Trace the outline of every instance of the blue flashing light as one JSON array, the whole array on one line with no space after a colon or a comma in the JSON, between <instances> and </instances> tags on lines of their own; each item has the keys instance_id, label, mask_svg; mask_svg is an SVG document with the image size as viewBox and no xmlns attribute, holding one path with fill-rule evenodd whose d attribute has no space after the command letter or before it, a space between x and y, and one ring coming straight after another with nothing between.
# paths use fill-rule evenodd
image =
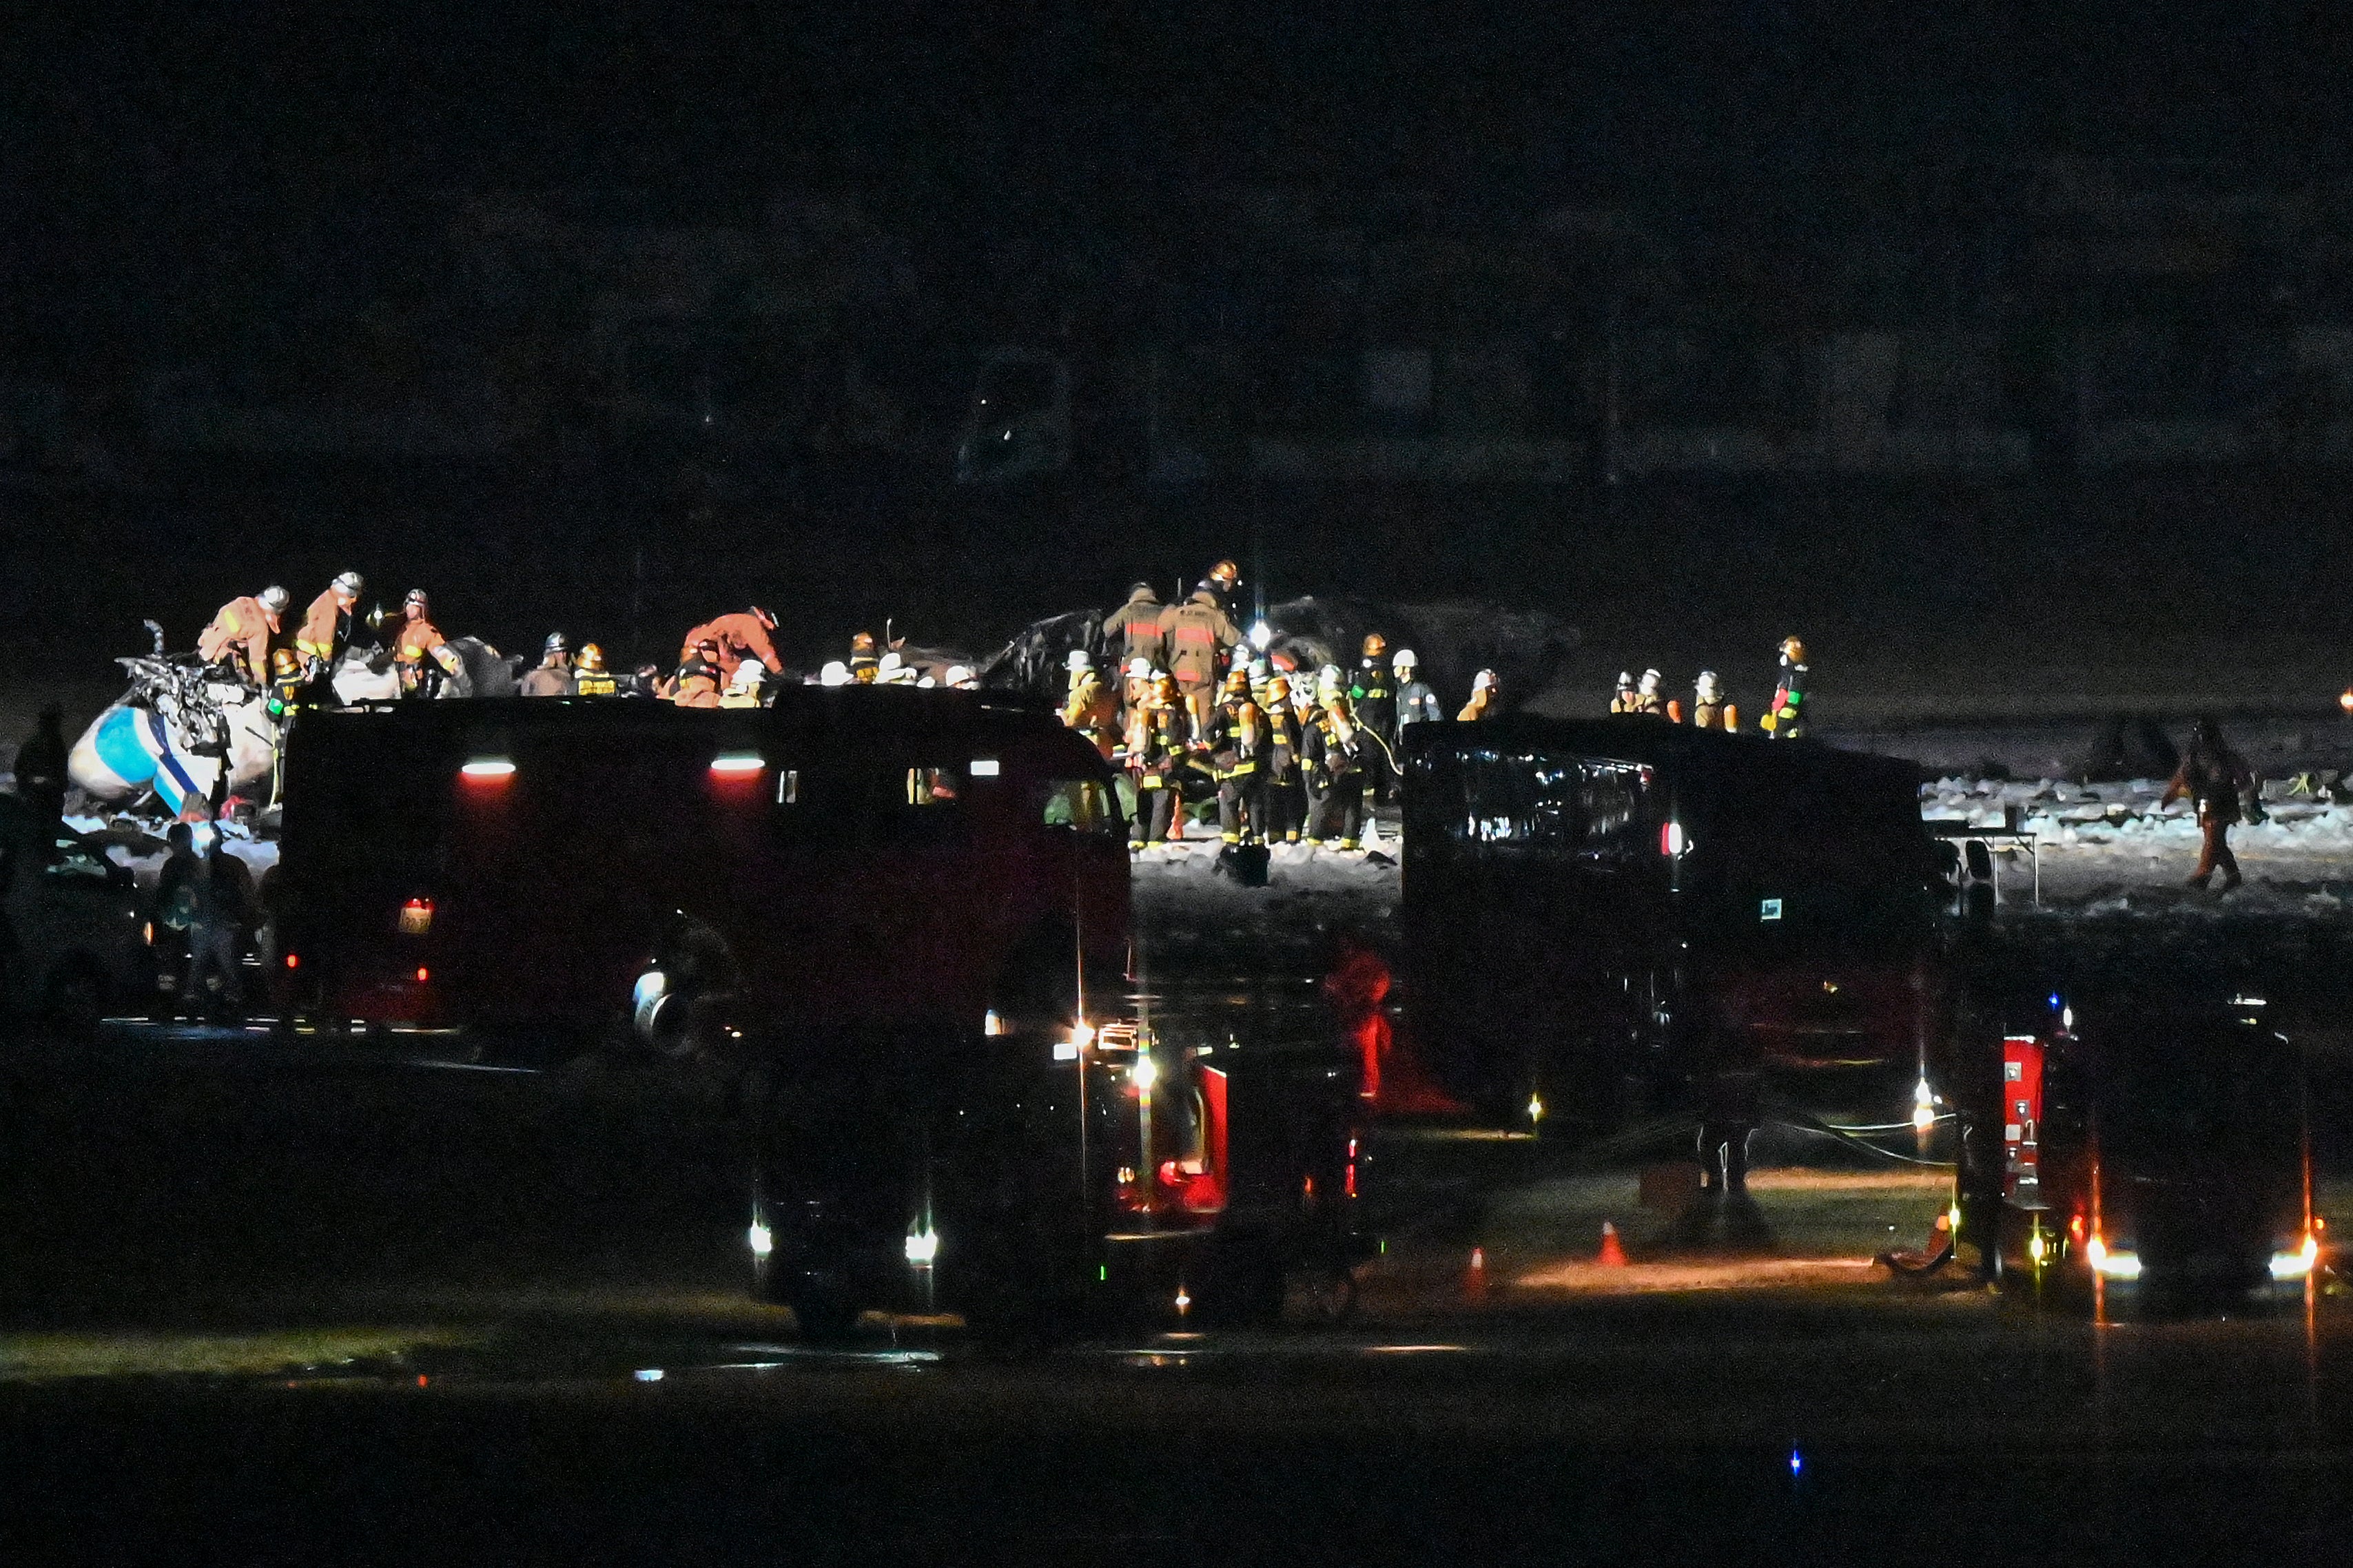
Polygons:
<instances>
[{"instance_id":1,"label":"blue flashing light","mask_svg":"<svg viewBox=\"0 0 2353 1568\"><path fill-rule=\"evenodd\" d=\"M2049 996L2050 1005L2054 1011L2062 1007L2063 1002L2060 994L2054 993Z\"/></svg>"},{"instance_id":2,"label":"blue flashing light","mask_svg":"<svg viewBox=\"0 0 2353 1568\"><path fill-rule=\"evenodd\" d=\"M1789 1470L1793 1477L1801 1475L1803 1468L1803 1459L1800 1452L1793 1447L1788 1458Z\"/></svg>"}]
</instances>

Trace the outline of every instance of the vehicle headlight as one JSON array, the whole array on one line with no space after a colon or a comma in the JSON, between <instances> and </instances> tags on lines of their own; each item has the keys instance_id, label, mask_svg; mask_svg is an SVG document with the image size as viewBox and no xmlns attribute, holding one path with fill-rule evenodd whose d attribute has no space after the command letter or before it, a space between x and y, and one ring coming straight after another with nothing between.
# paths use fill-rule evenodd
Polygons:
<instances>
[{"instance_id":1,"label":"vehicle headlight","mask_svg":"<svg viewBox=\"0 0 2353 1568\"><path fill-rule=\"evenodd\" d=\"M2275 1252L2270 1260L2269 1270L2272 1278L2276 1280L2302 1279L2309 1276L2317 1262L2318 1244L2316 1235L2307 1234L2303 1238L2300 1246L2295 1249Z\"/></svg>"},{"instance_id":2,"label":"vehicle headlight","mask_svg":"<svg viewBox=\"0 0 2353 1568\"><path fill-rule=\"evenodd\" d=\"M773 1237L769 1228L763 1223L755 1221L748 1227L747 1241L752 1255L756 1258L764 1258L771 1255L774 1249Z\"/></svg>"},{"instance_id":3,"label":"vehicle headlight","mask_svg":"<svg viewBox=\"0 0 2353 1568\"><path fill-rule=\"evenodd\" d=\"M934 1259L938 1251L939 1239L937 1234L926 1225L923 1228L909 1233L905 1239L904 1247L905 1258L910 1264L919 1267L928 1267Z\"/></svg>"},{"instance_id":4,"label":"vehicle headlight","mask_svg":"<svg viewBox=\"0 0 2353 1568\"><path fill-rule=\"evenodd\" d=\"M2141 1261L2134 1251L2109 1248L2101 1237L2094 1236L2085 1245L2085 1259L2094 1273L2112 1279L2134 1279L2138 1278L2142 1270Z\"/></svg>"}]
</instances>

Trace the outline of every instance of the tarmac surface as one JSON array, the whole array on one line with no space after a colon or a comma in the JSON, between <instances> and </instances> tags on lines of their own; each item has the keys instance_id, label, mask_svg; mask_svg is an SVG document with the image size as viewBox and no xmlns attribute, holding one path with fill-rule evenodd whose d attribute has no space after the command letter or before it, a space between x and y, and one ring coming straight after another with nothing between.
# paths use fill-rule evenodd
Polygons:
<instances>
[{"instance_id":1,"label":"tarmac surface","mask_svg":"<svg viewBox=\"0 0 2353 1568\"><path fill-rule=\"evenodd\" d=\"M2095 1560L2341 1562L2353 1510L2353 1303L2327 1289L2277 1305L2151 1316L1987 1292L1962 1278L1896 1279L1873 1256L1922 1239L1945 1192L1936 1169L1779 1149L1738 1209L1644 1208L1636 1172L1580 1167L1537 1140L1422 1128L1376 1140L1365 1190L1385 1250L1364 1268L1355 1321L1226 1332L1156 1310L1052 1343L987 1348L944 1321L869 1320L857 1347L818 1352L744 1292L743 1164L723 1084L692 1071L483 1065L439 1056L430 1037L270 1047L263 1034L121 1026L93 1047L19 1047L5 1078L10 1267L0 1312L0 1554L16 1561L900 1562L1575 1561L1589 1555L1788 1561L1796 1553L1945 1563L2028 1553ZM1597 1261L1603 1219L1624 1237L1628 1266ZM2333 1180L2323 1194L2343 1234L2353 1208Z\"/></svg>"}]
</instances>

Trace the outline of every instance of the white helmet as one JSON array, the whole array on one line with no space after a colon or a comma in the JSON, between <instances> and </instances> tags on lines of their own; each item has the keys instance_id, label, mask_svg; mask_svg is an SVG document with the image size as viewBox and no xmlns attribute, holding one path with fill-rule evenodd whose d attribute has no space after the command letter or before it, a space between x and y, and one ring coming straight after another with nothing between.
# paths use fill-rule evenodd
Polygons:
<instances>
[{"instance_id":1,"label":"white helmet","mask_svg":"<svg viewBox=\"0 0 2353 1568\"><path fill-rule=\"evenodd\" d=\"M331 584L332 589L346 593L356 598L363 591L364 584L363 577L354 571L345 571L335 577Z\"/></svg>"},{"instance_id":2,"label":"white helmet","mask_svg":"<svg viewBox=\"0 0 2353 1568\"><path fill-rule=\"evenodd\" d=\"M1066 670L1072 672L1092 668L1092 658L1086 649L1073 648L1067 653L1065 664Z\"/></svg>"},{"instance_id":3,"label":"white helmet","mask_svg":"<svg viewBox=\"0 0 2353 1568\"><path fill-rule=\"evenodd\" d=\"M1125 670L1125 675L1128 679L1151 679L1156 672L1148 658L1138 656L1130 659Z\"/></svg>"},{"instance_id":4,"label":"white helmet","mask_svg":"<svg viewBox=\"0 0 2353 1568\"><path fill-rule=\"evenodd\" d=\"M902 658L896 650L883 653L879 662L877 677L879 682L888 683L896 681L904 672L906 668Z\"/></svg>"},{"instance_id":5,"label":"white helmet","mask_svg":"<svg viewBox=\"0 0 2353 1568\"><path fill-rule=\"evenodd\" d=\"M739 694L757 688L765 672L765 666L755 659L747 658L741 663L730 682L730 689Z\"/></svg>"},{"instance_id":6,"label":"white helmet","mask_svg":"<svg viewBox=\"0 0 2353 1568\"><path fill-rule=\"evenodd\" d=\"M1658 691L1662 679L1662 674L1657 668L1650 668L1645 670L1641 679L1640 690L1644 694L1653 694Z\"/></svg>"},{"instance_id":7,"label":"white helmet","mask_svg":"<svg viewBox=\"0 0 2353 1568\"><path fill-rule=\"evenodd\" d=\"M1472 687L1473 691L1494 689L1497 684L1497 677L1492 669L1481 669L1474 677Z\"/></svg>"},{"instance_id":8,"label":"white helmet","mask_svg":"<svg viewBox=\"0 0 2353 1568\"><path fill-rule=\"evenodd\" d=\"M1714 670L1703 670L1698 675L1695 684L1695 694L1701 701L1714 701L1722 696L1718 675Z\"/></svg>"},{"instance_id":9,"label":"white helmet","mask_svg":"<svg viewBox=\"0 0 2353 1568\"><path fill-rule=\"evenodd\" d=\"M834 660L825 664L819 672L818 682L823 687L845 686L850 682L850 673L845 661Z\"/></svg>"},{"instance_id":10,"label":"white helmet","mask_svg":"<svg viewBox=\"0 0 2353 1568\"><path fill-rule=\"evenodd\" d=\"M264 588L258 596L259 603L269 612L281 614L290 606L290 593L281 585L273 584Z\"/></svg>"},{"instance_id":11,"label":"white helmet","mask_svg":"<svg viewBox=\"0 0 2353 1568\"><path fill-rule=\"evenodd\" d=\"M1392 667L1395 672L1418 668L1418 660L1415 652L1409 648L1401 648L1392 657Z\"/></svg>"},{"instance_id":12,"label":"white helmet","mask_svg":"<svg viewBox=\"0 0 2353 1568\"><path fill-rule=\"evenodd\" d=\"M943 683L950 689L968 689L976 688L978 683L976 671L969 666L958 665L948 668Z\"/></svg>"}]
</instances>

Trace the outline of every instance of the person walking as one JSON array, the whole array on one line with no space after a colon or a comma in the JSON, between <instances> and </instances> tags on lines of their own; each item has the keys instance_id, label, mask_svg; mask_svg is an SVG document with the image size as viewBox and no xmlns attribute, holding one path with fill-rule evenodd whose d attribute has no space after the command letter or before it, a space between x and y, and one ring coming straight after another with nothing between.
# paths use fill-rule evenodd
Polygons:
<instances>
[{"instance_id":1,"label":"person walking","mask_svg":"<svg viewBox=\"0 0 2353 1568\"><path fill-rule=\"evenodd\" d=\"M2195 873L2188 879L2189 887L2203 889L2218 868L2224 878L2221 890L2227 892L2240 886L2242 878L2228 840L2229 828L2243 819L2242 795L2255 787L2254 773L2225 740L2217 722L2209 716L2197 721L2189 745L2159 805L2183 798L2192 799L2201 831L2201 853Z\"/></svg>"}]
</instances>

